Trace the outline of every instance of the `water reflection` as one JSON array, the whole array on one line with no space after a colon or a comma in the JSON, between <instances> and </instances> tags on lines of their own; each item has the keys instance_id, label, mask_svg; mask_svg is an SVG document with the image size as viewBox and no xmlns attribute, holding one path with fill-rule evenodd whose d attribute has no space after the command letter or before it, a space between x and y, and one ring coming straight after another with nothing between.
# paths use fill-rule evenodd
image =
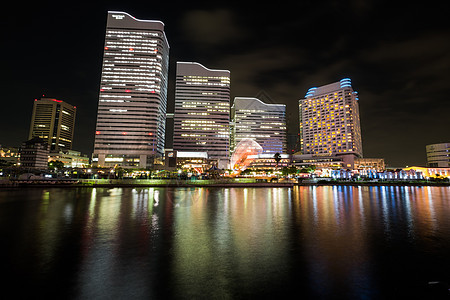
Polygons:
<instances>
[{"instance_id":1,"label":"water reflection","mask_svg":"<svg viewBox=\"0 0 450 300\"><path fill-rule=\"evenodd\" d=\"M337 295L348 298L384 298L392 296L393 291L400 296L422 292L420 283L436 279L449 281L450 254L450 187L352 187L348 186L310 187L298 186L291 188L123 188L0 190L0 229L5 245L0 254L7 258L6 272L10 275L10 287L18 282L32 287L38 294L61 297L100 298L168 298L216 298L279 297L291 294L313 298L331 298Z\"/></svg>"}]
</instances>

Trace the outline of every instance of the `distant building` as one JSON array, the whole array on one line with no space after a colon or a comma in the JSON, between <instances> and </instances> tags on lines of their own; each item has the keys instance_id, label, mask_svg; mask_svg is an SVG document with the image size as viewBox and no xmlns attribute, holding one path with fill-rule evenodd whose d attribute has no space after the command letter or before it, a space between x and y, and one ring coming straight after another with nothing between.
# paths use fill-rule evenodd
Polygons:
<instances>
[{"instance_id":1,"label":"distant building","mask_svg":"<svg viewBox=\"0 0 450 300\"><path fill-rule=\"evenodd\" d=\"M50 148L48 144L45 140L41 138L36 137L23 143L20 149L20 167L31 168L48 169L48 162L49 150Z\"/></svg>"},{"instance_id":2,"label":"distant building","mask_svg":"<svg viewBox=\"0 0 450 300\"><path fill-rule=\"evenodd\" d=\"M434 144L428 145L426 146L427 158L427 165L430 167L439 167L441 168L450 167L450 143L440 143L438 144Z\"/></svg>"},{"instance_id":3,"label":"distant building","mask_svg":"<svg viewBox=\"0 0 450 300\"><path fill-rule=\"evenodd\" d=\"M411 171L411 170L422 173L424 177L429 178L437 177L441 177L450 178L450 168L446 167L428 167L430 168L418 167L414 166L412 167L404 168L403 170L407 171Z\"/></svg>"},{"instance_id":4,"label":"distant building","mask_svg":"<svg viewBox=\"0 0 450 300\"><path fill-rule=\"evenodd\" d=\"M207 171L212 165L216 165L216 160L208 158L208 152L194 152L178 151L171 149L166 149L165 156L165 169L170 170L180 169L185 170L189 170L193 171L197 173L203 173Z\"/></svg>"},{"instance_id":5,"label":"distant building","mask_svg":"<svg viewBox=\"0 0 450 300\"><path fill-rule=\"evenodd\" d=\"M76 107L66 102L52 98L41 98L34 101L32 116L29 134L29 139L36 137L44 139L50 147L50 150L70 150L72 147L72 143L74 131L76 112Z\"/></svg>"},{"instance_id":6,"label":"distant building","mask_svg":"<svg viewBox=\"0 0 450 300\"><path fill-rule=\"evenodd\" d=\"M336 155L318 156L311 154L302 154L299 152L292 155L292 164L299 168L303 168L313 166L319 169L344 169L353 170L355 167L355 159L353 155Z\"/></svg>"},{"instance_id":7,"label":"distant building","mask_svg":"<svg viewBox=\"0 0 450 300\"><path fill-rule=\"evenodd\" d=\"M286 105L282 104L267 104L256 98L236 97L231 110L231 140L232 152L242 139L251 139L255 141L261 146L263 150L262 154L286 153L287 149L286 144Z\"/></svg>"},{"instance_id":8,"label":"distant building","mask_svg":"<svg viewBox=\"0 0 450 300\"><path fill-rule=\"evenodd\" d=\"M373 170L377 172L381 172L385 171L386 167L385 166L385 162L383 158L356 158L354 161L354 169L359 170Z\"/></svg>"},{"instance_id":9,"label":"distant building","mask_svg":"<svg viewBox=\"0 0 450 300\"><path fill-rule=\"evenodd\" d=\"M19 162L20 157L19 148L15 147L1 147L0 145L0 160L2 160L4 165L16 166Z\"/></svg>"},{"instance_id":10,"label":"distant building","mask_svg":"<svg viewBox=\"0 0 450 300\"><path fill-rule=\"evenodd\" d=\"M250 155L246 158L250 160L250 163L249 168L256 169L277 169L275 168L281 169L281 168L289 166L290 162L290 159L288 154L280 154L280 161L277 163L274 158L274 154L258 154L254 155Z\"/></svg>"},{"instance_id":11,"label":"distant building","mask_svg":"<svg viewBox=\"0 0 450 300\"><path fill-rule=\"evenodd\" d=\"M353 90L350 79L346 78L334 83L318 87L314 87L309 89L304 99L299 100L300 141L300 145L302 154L308 154L316 156L335 156L352 154L356 157L361 157L363 156L357 91Z\"/></svg>"},{"instance_id":12,"label":"distant building","mask_svg":"<svg viewBox=\"0 0 450 300\"><path fill-rule=\"evenodd\" d=\"M82 155L81 152L72 150L61 150L57 152L50 152L49 155L48 162L53 161L60 161L64 163L64 167L67 168L84 168L88 166L89 164L89 159L86 155Z\"/></svg>"},{"instance_id":13,"label":"distant building","mask_svg":"<svg viewBox=\"0 0 450 300\"><path fill-rule=\"evenodd\" d=\"M169 46L164 30L164 25L161 21L147 20L139 20L124 12L108 11L98 107L93 156L93 165L101 167L111 167L118 165L127 168L147 168L160 163L164 154L169 54Z\"/></svg>"},{"instance_id":14,"label":"distant building","mask_svg":"<svg viewBox=\"0 0 450 300\"><path fill-rule=\"evenodd\" d=\"M229 125L230 121L230 71L226 70L217 70L209 69L198 63L192 62L177 62L174 121L173 150L184 152L207 152L209 159L214 159L218 161L222 168L226 167L229 159L230 137Z\"/></svg>"}]
</instances>

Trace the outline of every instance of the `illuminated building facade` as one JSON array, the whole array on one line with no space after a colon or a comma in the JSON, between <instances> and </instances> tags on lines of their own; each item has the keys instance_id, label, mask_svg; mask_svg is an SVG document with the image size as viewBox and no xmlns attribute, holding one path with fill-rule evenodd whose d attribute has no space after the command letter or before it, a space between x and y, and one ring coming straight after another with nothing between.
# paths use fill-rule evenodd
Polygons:
<instances>
[{"instance_id":1,"label":"illuminated building facade","mask_svg":"<svg viewBox=\"0 0 450 300\"><path fill-rule=\"evenodd\" d=\"M286 153L286 106L283 104L267 104L256 98L236 97L233 105L231 109L231 113L232 125L231 134L232 152L242 139L251 139L257 142L262 148L264 154Z\"/></svg>"},{"instance_id":2,"label":"illuminated building facade","mask_svg":"<svg viewBox=\"0 0 450 300\"><path fill-rule=\"evenodd\" d=\"M438 143L440 144L435 144L427 145L426 147L427 159L427 163L429 167L435 167L446 168L450 167L450 143Z\"/></svg>"},{"instance_id":3,"label":"illuminated building facade","mask_svg":"<svg viewBox=\"0 0 450 300\"><path fill-rule=\"evenodd\" d=\"M61 100L50 98L41 98L34 101L31 124L28 138L31 139L35 137L41 138L46 141L50 148L50 150L68 150L72 149L72 144L76 113L76 107Z\"/></svg>"},{"instance_id":4,"label":"illuminated building facade","mask_svg":"<svg viewBox=\"0 0 450 300\"><path fill-rule=\"evenodd\" d=\"M338 82L319 87L314 87L309 89L304 99L299 101L300 141L301 153L306 155L311 154L315 156L328 156L352 154L356 157L362 157L362 145L358 99L358 94L353 90L350 79L346 78Z\"/></svg>"},{"instance_id":5,"label":"illuminated building facade","mask_svg":"<svg viewBox=\"0 0 450 300\"><path fill-rule=\"evenodd\" d=\"M164 31L164 25L161 21L139 20L126 13L110 11L108 13L100 91L99 96L98 111L94 145L93 164L98 166L107 167L118 165L125 167L138 167L143 168L150 167L162 157L164 152L165 122L166 115L169 47Z\"/></svg>"},{"instance_id":6,"label":"illuminated building facade","mask_svg":"<svg viewBox=\"0 0 450 300\"><path fill-rule=\"evenodd\" d=\"M230 104L230 71L226 70L215 70L209 69L198 63L192 62L177 62L175 104L173 144L173 149L177 151L192 152L207 152L209 159L217 160L221 167L226 167L229 159L230 137L229 128L230 118L229 114Z\"/></svg>"}]
</instances>

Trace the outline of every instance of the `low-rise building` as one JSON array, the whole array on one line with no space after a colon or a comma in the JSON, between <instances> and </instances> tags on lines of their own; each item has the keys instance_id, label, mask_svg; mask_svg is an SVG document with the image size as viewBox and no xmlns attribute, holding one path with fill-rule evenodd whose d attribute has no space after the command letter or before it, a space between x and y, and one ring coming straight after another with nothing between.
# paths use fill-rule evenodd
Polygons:
<instances>
[{"instance_id":1,"label":"low-rise building","mask_svg":"<svg viewBox=\"0 0 450 300\"><path fill-rule=\"evenodd\" d=\"M385 162L383 158L356 158L354 162L355 166L353 167L357 170L363 171L366 170L373 170L377 172L383 172L385 169Z\"/></svg>"},{"instance_id":2,"label":"low-rise building","mask_svg":"<svg viewBox=\"0 0 450 300\"><path fill-rule=\"evenodd\" d=\"M49 155L48 162L53 161L60 161L64 163L64 167L67 168L84 168L88 166L89 164L89 158L85 155L81 154L81 152L72 150L61 150L57 152L51 152Z\"/></svg>"},{"instance_id":3,"label":"low-rise building","mask_svg":"<svg viewBox=\"0 0 450 300\"><path fill-rule=\"evenodd\" d=\"M20 153L20 167L31 168L48 169L48 162L49 150L50 148L47 142L40 138L35 137L23 143L19 151Z\"/></svg>"},{"instance_id":4,"label":"low-rise building","mask_svg":"<svg viewBox=\"0 0 450 300\"><path fill-rule=\"evenodd\" d=\"M9 166L14 166L18 165L20 157L19 148L15 147L0 147L0 160L2 160L4 164L8 165Z\"/></svg>"}]
</instances>

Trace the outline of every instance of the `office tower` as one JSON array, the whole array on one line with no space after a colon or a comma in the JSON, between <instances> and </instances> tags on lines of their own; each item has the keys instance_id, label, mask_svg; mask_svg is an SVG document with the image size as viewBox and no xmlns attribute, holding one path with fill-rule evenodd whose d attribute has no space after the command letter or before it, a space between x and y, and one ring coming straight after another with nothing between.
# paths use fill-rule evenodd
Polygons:
<instances>
[{"instance_id":1,"label":"office tower","mask_svg":"<svg viewBox=\"0 0 450 300\"><path fill-rule=\"evenodd\" d=\"M139 20L126 13L110 11L108 12L98 109L93 158L94 165L105 167L119 165L125 167L138 167L143 168L150 167L161 158L164 152L165 122L167 99L167 93L169 46L164 31L164 25L161 21Z\"/></svg>"},{"instance_id":2,"label":"office tower","mask_svg":"<svg viewBox=\"0 0 450 300\"><path fill-rule=\"evenodd\" d=\"M431 144L426 146L427 160L428 167L450 167L450 143L439 143L437 144Z\"/></svg>"},{"instance_id":3,"label":"office tower","mask_svg":"<svg viewBox=\"0 0 450 300\"><path fill-rule=\"evenodd\" d=\"M174 150L180 151L207 152L209 159L221 160L224 161L229 159L229 142L230 137L229 128L230 118L229 114L230 106L230 72L227 70L215 70L209 69L198 63L190 62L177 62L175 104L173 146Z\"/></svg>"},{"instance_id":4,"label":"office tower","mask_svg":"<svg viewBox=\"0 0 450 300\"><path fill-rule=\"evenodd\" d=\"M267 104L256 98L236 97L233 105L231 109L232 129L232 148L233 152L238 143L244 139L251 139L257 142L263 149L263 154L276 153L286 153L286 105L282 104Z\"/></svg>"},{"instance_id":5,"label":"office tower","mask_svg":"<svg viewBox=\"0 0 450 300\"><path fill-rule=\"evenodd\" d=\"M360 121L357 92L353 91L350 79L346 78L338 82L318 87L314 87L309 89L304 99L299 101L300 135L300 144L302 154L310 154L316 156L330 156L348 154L352 154L356 157L362 157L362 145L360 125Z\"/></svg>"},{"instance_id":6,"label":"office tower","mask_svg":"<svg viewBox=\"0 0 450 300\"><path fill-rule=\"evenodd\" d=\"M28 139L31 139L37 137L44 139L50 147L50 151L57 150L70 150L72 146L76 113L76 107L61 100L50 98L42 98L40 99L35 99L33 107L32 117Z\"/></svg>"}]
</instances>

